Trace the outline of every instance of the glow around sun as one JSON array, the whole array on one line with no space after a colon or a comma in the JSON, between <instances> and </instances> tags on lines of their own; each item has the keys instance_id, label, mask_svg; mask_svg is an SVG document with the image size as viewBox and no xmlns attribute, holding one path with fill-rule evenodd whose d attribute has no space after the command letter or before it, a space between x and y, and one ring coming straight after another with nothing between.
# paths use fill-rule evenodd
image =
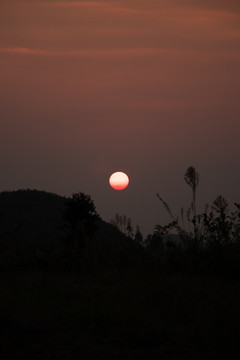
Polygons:
<instances>
[{"instance_id":1,"label":"glow around sun","mask_svg":"<svg viewBox=\"0 0 240 360\"><path fill-rule=\"evenodd\" d=\"M109 179L109 183L112 188L116 190L121 190L125 189L128 185L129 183L129 179L127 175L123 172L122 172L119 171L112 174Z\"/></svg>"}]
</instances>

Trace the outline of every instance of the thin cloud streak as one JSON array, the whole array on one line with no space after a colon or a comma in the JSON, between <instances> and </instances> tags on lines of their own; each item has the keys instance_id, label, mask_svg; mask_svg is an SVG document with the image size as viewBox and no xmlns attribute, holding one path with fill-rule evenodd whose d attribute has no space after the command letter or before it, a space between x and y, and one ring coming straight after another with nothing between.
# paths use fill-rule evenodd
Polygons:
<instances>
[{"instance_id":1,"label":"thin cloud streak","mask_svg":"<svg viewBox=\"0 0 240 360\"><path fill-rule=\"evenodd\" d=\"M20 48L0 48L0 52L3 53L20 55L53 56L58 56L81 57L94 57L117 56L122 55L129 56L127 55L134 56L155 55L167 53L172 53L173 51L168 49L146 48L119 49L111 49L89 50L81 50L59 51L55 51L40 49L36 49L24 48L18 47Z\"/></svg>"},{"instance_id":2,"label":"thin cloud streak","mask_svg":"<svg viewBox=\"0 0 240 360\"><path fill-rule=\"evenodd\" d=\"M188 62L207 63L211 63L217 60L225 60L234 58L236 59L240 57L240 50L234 50L227 53L222 51L213 50L203 50L199 51L195 50L187 49L149 48L140 48L118 49L83 50L58 51L54 51L42 49L15 47L17 48L0 48L0 54L16 55L23 56L38 56L61 57L68 57L91 58L103 58L124 56L125 57L159 56L163 59L174 59L178 56L178 61L182 60Z\"/></svg>"},{"instance_id":3,"label":"thin cloud streak","mask_svg":"<svg viewBox=\"0 0 240 360\"><path fill-rule=\"evenodd\" d=\"M57 1L55 2L44 2L40 3L40 6L60 8L82 8L99 11L100 10L108 13L114 16L123 17L121 16L136 15L147 17L160 18L166 17L170 19L176 18L177 19L181 18L186 20L192 17L192 22L205 20L215 21L218 16L230 17L235 18L239 17L239 12L227 11L225 8L209 7L204 4L196 2L195 6L189 6L189 3L180 2L167 5L161 1L144 4L139 3L137 8L135 3L127 2L115 2L111 1L107 2L85 1Z\"/></svg>"},{"instance_id":4,"label":"thin cloud streak","mask_svg":"<svg viewBox=\"0 0 240 360\"><path fill-rule=\"evenodd\" d=\"M104 7L109 6L109 3L107 2L86 1L65 1L61 2L57 1L59 2L53 2L49 3L49 2L42 3L42 5L46 6L55 7L64 7L62 8L71 7L95 7L99 8L100 7Z\"/></svg>"}]
</instances>

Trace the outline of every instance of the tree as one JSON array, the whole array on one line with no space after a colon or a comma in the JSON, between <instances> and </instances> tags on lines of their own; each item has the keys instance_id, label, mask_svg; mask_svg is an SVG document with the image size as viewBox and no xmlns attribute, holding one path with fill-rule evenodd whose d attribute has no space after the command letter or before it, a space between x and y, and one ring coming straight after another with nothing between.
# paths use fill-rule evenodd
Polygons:
<instances>
[{"instance_id":1,"label":"tree","mask_svg":"<svg viewBox=\"0 0 240 360\"><path fill-rule=\"evenodd\" d=\"M131 240L133 237L133 227L131 223L131 219L129 217L127 220L127 225L126 229L127 233L127 235Z\"/></svg>"},{"instance_id":2,"label":"tree","mask_svg":"<svg viewBox=\"0 0 240 360\"><path fill-rule=\"evenodd\" d=\"M128 219L126 215L119 215L118 212L115 216L115 218L111 220L111 223L121 232L125 235L127 236L131 235L132 231L131 219L129 217Z\"/></svg>"},{"instance_id":3,"label":"tree","mask_svg":"<svg viewBox=\"0 0 240 360\"><path fill-rule=\"evenodd\" d=\"M78 193L74 193L70 199L65 203L66 209L64 214L64 218L67 225L68 231L67 241L70 246L72 252L78 253L80 249L86 246L86 240L93 235L96 229L96 225L98 220L100 220L100 217L96 210L94 203L90 196L80 192Z\"/></svg>"},{"instance_id":4,"label":"tree","mask_svg":"<svg viewBox=\"0 0 240 360\"><path fill-rule=\"evenodd\" d=\"M212 206L212 210L209 214L205 213L202 215L204 224L206 231L207 237L207 241L216 245L225 245L231 243L237 242L239 239L240 221L239 205L234 203L238 210L234 212L229 213L229 205L226 199L220 195L215 200Z\"/></svg>"},{"instance_id":5,"label":"tree","mask_svg":"<svg viewBox=\"0 0 240 360\"><path fill-rule=\"evenodd\" d=\"M136 229L136 230L134 238L135 242L139 243L137 244L142 244L143 242L143 236L140 230L140 228L137 224Z\"/></svg>"}]
</instances>

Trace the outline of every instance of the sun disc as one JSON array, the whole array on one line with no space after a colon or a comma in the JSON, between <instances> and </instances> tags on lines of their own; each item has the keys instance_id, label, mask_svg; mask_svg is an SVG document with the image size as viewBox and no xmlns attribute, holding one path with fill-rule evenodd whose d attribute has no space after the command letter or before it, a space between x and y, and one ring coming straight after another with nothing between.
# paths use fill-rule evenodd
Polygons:
<instances>
[{"instance_id":1,"label":"sun disc","mask_svg":"<svg viewBox=\"0 0 240 360\"><path fill-rule=\"evenodd\" d=\"M112 188L116 190L121 190L125 189L128 185L129 183L129 179L127 175L123 172L122 172L119 171L112 174L109 179L109 183Z\"/></svg>"}]
</instances>

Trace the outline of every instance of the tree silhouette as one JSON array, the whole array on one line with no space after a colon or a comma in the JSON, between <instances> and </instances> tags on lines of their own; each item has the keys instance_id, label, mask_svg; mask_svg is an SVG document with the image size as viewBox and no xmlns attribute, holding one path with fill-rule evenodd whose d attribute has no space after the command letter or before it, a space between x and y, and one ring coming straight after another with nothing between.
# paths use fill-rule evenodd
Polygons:
<instances>
[{"instance_id":1,"label":"tree silhouette","mask_svg":"<svg viewBox=\"0 0 240 360\"><path fill-rule=\"evenodd\" d=\"M127 233L127 236L132 239L133 237L133 227L131 223L131 219L129 217L127 220L127 225L126 229Z\"/></svg>"},{"instance_id":2,"label":"tree silhouette","mask_svg":"<svg viewBox=\"0 0 240 360\"><path fill-rule=\"evenodd\" d=\"M143 242L143 236L140 230L140 228L137 224L136 229L136 230L135 234L134 239L138 244L142 244Z\"/></svg>"},{"instance_id":3,"label":"tree silhouette","mask_svg":"<svg viewBox=\"0 0 240 360\"><path fill-rule=\"evenodd\" d=\"M226 199L220 195L215 200L212 205L212 210L209 214L206 212L202 214L203 222L205 227L206 239L210 244L221 245L226 245L232 243L238 243L240 236L240 208L239 204L235 203L237 210L230 213L229 205Z\"/></svg>"},{"instance_id":4,"label":"tree silhouette","mask_svg":"<svg viewBox=\"0 0 240 360\"><path fill-rule=\"evenodd\" d=\"M118 212L115 216L115 218L111 220L111 223L121 232L125 235L131 237L133 237L133 229L131 223L131 219L129 218L125 215L119 215Z\"/></svg>"},{"instance_id":5,"label":"tree silhouette","mask_svg":"<svg viewBox=\"0 0 240 360\"><path fill-rule=\"evenodd\" d=\"M100 217L96 210L94 203L90 196L81 192L77 193L74 193L70 199L65 203L66 209L64 215L65 220L68 228L68 237L67 235L68 245L72 244L71 245L71 251L78 253L80 249L86 246L86 240L93 235L96 229L96 224Z\"/></svg>"}]
</instances>

